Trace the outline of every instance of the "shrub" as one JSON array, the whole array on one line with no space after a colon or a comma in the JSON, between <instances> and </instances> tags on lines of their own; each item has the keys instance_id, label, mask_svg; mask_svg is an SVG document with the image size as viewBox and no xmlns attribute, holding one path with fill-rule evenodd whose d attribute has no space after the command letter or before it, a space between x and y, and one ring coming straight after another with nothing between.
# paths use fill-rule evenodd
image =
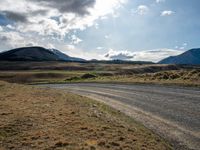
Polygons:
<instances>
[{"instance_id":1,"label":"shrub","mask_svg":"<svg viewBox=\"0 0 200 150\"><path fill-rule=\"evenodd\" d=\"M91 74L88 73L83 75L82 74L81 79L86 79L95 78L96 76L92 74Z\"/></svg>"}]
</instances>

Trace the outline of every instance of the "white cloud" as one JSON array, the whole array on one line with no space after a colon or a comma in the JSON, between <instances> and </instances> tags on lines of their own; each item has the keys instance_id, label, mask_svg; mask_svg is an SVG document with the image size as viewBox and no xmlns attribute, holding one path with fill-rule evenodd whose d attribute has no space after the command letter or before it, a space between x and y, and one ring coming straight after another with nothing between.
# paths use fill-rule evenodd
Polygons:
<instances>
[{"instance_id":1,"label":"white cloud","mask_svg":"<svg viewBox=\"0 0 200 150\"><path fill-rule=\"evenodd\" d=\"M166 10L161 12L161 16L169 16L175 13L175 12L170 10Z\"/></svg>"},{"instance_id":2,"label":"white cloud","mask_svg":"<svg viewBox=\"0 0 200 150\"><path fill-rule=\"evenodd\" d=\"M110 49L105 55L104 54L105 59L120 59L124 60L141 61L148 61L157 62L167 57L172 56L178 55L182 53L182 51L181 50L165 49L161 49L149 50L133 52L125 50L126 51L118 51Z\"/></svg>"},{"instance_id":3,"label":"white cloud","mask_svg":"<svg viewBox=\"0 0 200 150\"><path fill-rule=\"evenodd\" d=\"M106 40L107 39L110 39L111 37L111 35L109 34L104 36Z\"/></svg>"},{"instance_id":4,"label":"white cloud","mask_svg":"<svg viewBox=\"0 0 200 150\"><path fill-rule=\"evenodd\" d=\"M173 48L177 49L180 47L176 46Z\"/></svg>"},{"instance_id":5,"label":"white cloud","mask_svg":"<svg viewBox=\"0 0 200 150\"><path fill-rule=\"evenodd\" d=\"M157 62L165 58L170 56L174 56L178 55L182 53L183 52L179 50L167 49L156 49L154 50L149 50L145 51L137 52L135 58L134 56L134 60L139 60Z\"/></svg>"},{"instance_id":6,"label":"white cloud","mask_svg":"<svg viewBox=\"0 0 200 150\"><path fill-rule=\"evenodd\" d=\"M70 44L68 45L66 45L66 49L69 50L75 50L75 46Z\"/></svg>"},{"instance_id":7,"label":"white cloud","mask_svg":"<svg viewBox=\"0 0 200 150\"><path fill-rule=\"evenodd\" d=\"M73 49L69 51L70 50L65 47L67 46L64 46L59 49L62 49L62 52L67 53L67 55L75 57L82 58L88 60L94 59L101 60L105 59L105 57L102 57L104 56L98 54L97 52L93 51L86 51L77 47L76 47Z\"/></svg>"},{"instance_id":8,"label":"white cloud","mask_svg":"<svg viewBox=\"0 0 200 150\"><path fill-rule=\"evenodd\" d=\"M1 41L0 40L1 49L7 49L24 46L31 46L35 45L39 46L50 47L52 46L62 50L74 50L73 55L77 56L76 55L80 53L81 57L85 58L86 52L77 48L76 45L84 40L78 37L74 31L78 31L83 30L89 27L94 26L97 30L99 27L97 20L106 19L110 17L115 17L119 16L118 9L124 7L122 6L128 2L128 0L56 0L19 0L15 1L11 0L0 0L0 14L5 15L7 19L9 19L11 23L3 27L6 31L1 31L0 35ZM93 53L87 53L87 58L92 58L88 56L98 56ZM71 7L68 6L75 3L77 9L70 9L74 7ZM65 38L70 35L69 39ZM67 7L69 9L62 9Z\"/></svg>"},{"instance_id":9,"label":"white cloud","mask_svg":"<svg viewBox=\"0 0 200 150\"><path fill-rule=\"evenodd\" d=\"M119 60L129 60L133 59L134 55L132 52L128 51L124 50L126 51L116 51L112 49L108 49L110 50L104 55L106 59Z\"/></svg>"},{"instance_id":10,"label":"white cloud","mask_svg":"<svg viewBox=\"0 0 200 150\"><path fill-rule=\"evenodd\" d=\"M52 43L48 43L46 47L46 48L51 49L56 49L54 45ZM32 44L32 46L33 46L33 45Z\"/></svg>"},{"instance_id":11,"label":"white cloud","mask_svg":"<svg viewBox=\"0 0 200 150\"><path fill-rule=\"evenodd\" d=\"M55 47L53 43L50 43L49 39L44 38L40 36L36 36L29 34L25 34L18 32L10 30L11 31L7 31L7 29L4 31L0 31L0 41L1 49L4 50L18 47L31 46L41 46L49 48L53 47L51 46Z\"/></svg>"},{"instance_id":12,"label":"white cloud","mask_svg":"<svg viewBox=\"0 0 200 150\"><path fill-rule=\"evenodd\" d=\"M15 30L15 27L12 25L8 24L6 27L11 30Z\"/></svg>"},{"instance_id":13,"label":"white cloud","mask_svg":"<svg viewBox=\"0 0 200 150\"><path fill-rule=\"evenodd\" d=\"M181 47L178 49L183 50L185 49L185 47Z\"/></svg>"},{"instance_id":14,"label":"white cloud","mask_svg":"<svg viewBox=\"0 0 200 150\"><path fill-rule=\"evenodd\" d=\"M14 48L19 47L26 46L30 45L30 42L26 40L27 39L18 33L18 32L11 31L9 32L0 32L0 45L4 46L3 47L3 48L6 47Z\"/></svg>"},{"instance_id":15,"label":"white cloud","mask_svg":"<svg viewBox=\"0 0 200 150\"><path fill-rule=\"evenodd\" d=\"M99 29L99 24L97 23L95 23L94 27L96 28L94 29Z\"/></svg>"},{"instance_id":16,"label":"white cloud","mask_svg":"<svg viewBox=\"0 0 200 150\"><path fill-rule=\"evenodd\" d=\"M15 1L11 0L0 0L0 15L2 15L9 20L7 25L0 29L0 47L2 50L25 46L42 46L47 47L51 43L57 48L65 50L74 50L76 45L84 41L75 35L70 38L71 42L65 40L67 36L77 30L80 31L92 26L96 27L97 30L99 27L97 20L102 19L107 19L110 17L116 17L116 11L124 5L129 0L56 0L19 0ZM74 10L74 7L68 7L71 5L76 5ZM62 9L67 8L69 9ZM5 29L5 31L2 30Z\"/></svg>"},{"instance_id":17,"label":"white cloud","mask_svg":"<svg viewBox=\"0 0 200 150\"><path fill-rule=\"evenodd\" d=\"M116 17L116 10L124 5L128 0L68 0L61 0L57 1L51 0L19 0L15 1L11 0L4 0L0 2L0 13L4 12L8 19L12 19L14 27L12 27L16 32L20 32L24 34L37 34L46 37L59 38L64 39L65 35L74 30L83 30L89 27L94 26L98 29L98 25L96 24L96 20L110 16ZM29 39L25 39L26 41L31 40ZM73 7L69 6L73 4ZM8 25L10 29L11 25Z\"/></svg>"},{"instance_id":18,"label":"white cloud","mask_svg":"<svg viewBox=\"0 0 200 150\"><path fill-rule=\"evenodd\" d=\"M75 35L74 34L70 36L71 42L71 44L77 45L78 44L83 41L83 40L79 38Z\"/></svg>"},{"instance_id":19,"label":"white cloud","mask_svg":"<svg viewBox=\"0 0 200 150\"><path fill-rule=\"evenodd\" d=\"M144 5L140 5L138 6L136 11L133 12L136 13L140 15L144 15L148 13L149 9L148 6Z\"/></svg>"},{"instance_id":20,"label":"white cloud","mask_svg":"<svg viewBox=\"0 0 200 150\"><path fill-rule=\"evenodd\" d=\"M165 0L156 0L156 4L157 3L165 2Z\"/></svg>"},{"instance_id":21,"label":"white cloud","mask_svg":"<svg viewBox=\"0 0 200 150\"><path fill-rule=\"evenodd\" d=\"M175 46L176 49L185 50L187 48L188 44L189 43L184 43L178 46Z\"/></svg>"},{"instance_id":22,"label":"white cloud","mask_svg":"<svg viewBox=\"0 0 200 150\"><path fill-rule=\"evenodd\" d=\"M116 15L116 11L115 10L121 7L123 7L124 4L128 2L128 0L96 0L96 3L94 9L93 8L92 13L94 13L93 15L101 17L107 16L105 15L109 14L116 16L114 15Z\"/></svg>"},{"instance_id":23,"label":"white cloud","mask_svg":"<svg viewBox=\"0 0 200 150\"><path fill-rule=\"evenodd\" d=\"M188 44L187 43L183 43L183 46L187 46Z\"/></svg>"},{"instance_id":24,"label":"white cloud","mask_svg":"<svg viewBox=\"0 0 200 150\"><path fill-rule=\"evenodd\" d=\"M101 50L105 48L103 47L96 47L97 50Z\"/></svg>"}]
</instances>

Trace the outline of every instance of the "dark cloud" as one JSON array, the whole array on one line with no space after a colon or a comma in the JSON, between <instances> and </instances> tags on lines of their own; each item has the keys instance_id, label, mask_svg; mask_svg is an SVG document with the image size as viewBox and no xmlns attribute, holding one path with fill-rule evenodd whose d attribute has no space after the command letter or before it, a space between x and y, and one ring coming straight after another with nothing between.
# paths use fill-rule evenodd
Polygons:
<instances>
[{"instance_id":1,"label":"dark cloud","mask_svg":"<svg viewBox=\"0 0 200 150\"><path fill-rule=\"evenodd\" d=\"M29 14L32 16L34 16L37 15L35 16L39 15L43 16L47 14L48 12L48 10L36 10L38 11L34 11Z\"/></svg>"},{"instance_id":2,"label":"dark cloud","mask_svg":"<svg viewBox=\"0 0 200 150\"><path fill-rule=\"evenodd\" d=\"M1 42L5 42L9 41L9 38L6 36L1 36L0 34L0 40Z\"/></svg>"},{"instance_id":3,"label":"dark cloud","mask_svg":"<svg viewBox=\"0 0 200 150\"><path fill-rule=\"evenodd\" d=\"M158 49L156 50L149 50L148 53L155 53L164 52L164 50L162 49ZM166 51L168 51L167 49Z\"/></svg>"},{"instance_id":4,"label":"dark cloud","mask_svg":"<svg viewBox=\"0 0 200 150\"><path fill-rule=\"evenodd\" d=\"M11 20L17 22L27 22L27 18L26 15L20 13L9 11L2 11L1 13L0 11L0 15L3 16L9 20Z\"/></svg>"},{"instance_id":5,"label":"dark cloud","mask_svg":"<svg viewBox=\"0 0 200 150\"><path fill-rule=\"evenodd\" d=\"M33 43L29 43L25 45L28 47L34 46L34 44Z\"/></svg>"},{"instance_id":6,"label":"dark cloud","mask_svg":"<svg viewBox=\"0 0 200 150\"><path fill-rule=\"evenodd\" d=\"M37 2L42 4L43 5L44 5L54 8L63 13L65 12L69 12L74 13L80 15L84 15L90 13L88 12L88 8L89 8L93 7L96 1L97 0L32 0L32 2Z\"/></svg>"},{"instance_id":7,"label":"dark cloud","mask_svg":"<svg viewBox=\"0 0 200 150\"><path fill-rule=\"evenodd\" d=\"M108 54L106 54L105 57L109 58L110 55Z\"/></svg>"},{"instance_id":8,"label":"dark cloud","mask_svg":"<svg viewBox=\"0 0 200 150\"><path fill-rule=\"evenodd\" d=\"M69 12L74 13L80 15L84 15L90 13L88 12L88 8L89 8L93 7L96 1L97 0L32 0L32 2L38 2L42 4L43 5L44 5L54 8L63 13L65 12Z\"/></svg>"},{"instance_id":9,"label":"dark cloud","mask_svg":"<svg viewBox=\"0 0 200 150\"><path fill-rule=\"evenodd\" d=\"M128 60L134 58L134 55L131 55L123 53L119 53L117 54L111 54L113 55L109 54L107 54L104 56L113 60Z\"/></svg>"}]
</instances>

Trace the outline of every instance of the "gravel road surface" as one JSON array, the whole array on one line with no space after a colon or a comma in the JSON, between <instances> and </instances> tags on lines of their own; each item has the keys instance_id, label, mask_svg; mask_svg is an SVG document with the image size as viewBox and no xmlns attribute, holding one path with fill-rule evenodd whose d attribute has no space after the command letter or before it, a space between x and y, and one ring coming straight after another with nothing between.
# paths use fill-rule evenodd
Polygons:
<instances>
[{"instance_id":1,"label":"gravel road surface","mask_svg":"<svg viewBox=\"0 0 200 150\"><path fill-rule=\"evenodd\" d=\"M198 88L181 87L173 86L149 85L112 84L88 83L75 83L73 84L56 84L40 85L42 86L46 86L51 88L64 89L71 92L89 97L105 103L125 113L144 125L170 141L174 145L175 149L191 149L200 150L200 89Z\"/></svg>"}]
</instances>

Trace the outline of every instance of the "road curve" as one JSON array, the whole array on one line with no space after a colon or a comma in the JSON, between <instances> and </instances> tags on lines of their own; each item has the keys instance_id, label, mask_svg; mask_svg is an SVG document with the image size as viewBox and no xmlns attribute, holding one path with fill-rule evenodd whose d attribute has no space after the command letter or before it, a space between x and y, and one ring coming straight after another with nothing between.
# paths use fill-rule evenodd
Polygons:
<instances>
[{"instance_id":1,"label":"road curve","mask_svg":"<svg viewBox=\"0 0 200 150\"><path fill-rule=\"evenodd\" d=\"M191 149L200 150L200 88L191 88L170 86L150 85L140 85L118 84L111 84L89 83L75 83L73 84L53 84L43 85L51 88L64 89L71 92L89 97L105 103L125 113L133 118L138 121L142 123L147 127L153 130L158 134L166 138L171 141L176 149Z\"/></svg>"}]
</instances>

